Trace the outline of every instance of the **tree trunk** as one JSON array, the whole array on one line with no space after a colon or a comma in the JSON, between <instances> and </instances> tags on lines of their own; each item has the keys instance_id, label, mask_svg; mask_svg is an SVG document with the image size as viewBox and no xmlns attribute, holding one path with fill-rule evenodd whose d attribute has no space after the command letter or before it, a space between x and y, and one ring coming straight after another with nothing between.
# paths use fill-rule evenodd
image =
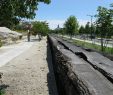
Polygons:
<instances>
[{"instance_id":1,"label":"tree trunk","mask_svg":"<svg viewBox=\"0 0 113 95\"><path fill-rule=\"evenodd\" d=\"M28 43L30 40L30 31L28 29L27 39L28 37Z\"/></svg>"},{"instance_id":2,"label":"tree trunk","mask_svg":"<svg viewBox=\"0 0 113 95\"><path fill-rule=\"evenodd\" d=\"M70 35L70 39L72 39L72 35Z\"/></svg>"},{"instance_id":3,"label":"tree trunk","mask_svg":"<svg viewBox=\"0 0 113 95\"><path fill-rule=\"evenodd\" d=\"M104 51L103 42L103 38L101 36L101 51L103 52Z\"/></svg>"}]
</instances>

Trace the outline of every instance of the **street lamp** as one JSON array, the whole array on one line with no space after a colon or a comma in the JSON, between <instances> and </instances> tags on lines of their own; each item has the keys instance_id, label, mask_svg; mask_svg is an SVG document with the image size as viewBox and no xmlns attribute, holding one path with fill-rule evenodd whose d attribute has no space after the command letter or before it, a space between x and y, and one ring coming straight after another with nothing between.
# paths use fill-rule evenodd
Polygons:
<instances>
[{"instance_id":1,"label":"street lamp","mask_svg":"<svg viewBox=\"0 0 113 95\"><path fill-rule=\"evenodd\" d=\"M91 19L91 41L92 39L92 23L94 15L86 15L89 16Z\"/></svg>"}]
</instances>

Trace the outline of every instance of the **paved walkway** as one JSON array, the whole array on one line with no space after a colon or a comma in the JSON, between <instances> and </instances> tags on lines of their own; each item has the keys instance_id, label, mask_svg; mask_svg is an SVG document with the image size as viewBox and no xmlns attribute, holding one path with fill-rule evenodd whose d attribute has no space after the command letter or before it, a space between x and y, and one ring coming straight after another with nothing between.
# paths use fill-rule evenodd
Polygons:
<instances>
[{"instance_id":1,"label":"paved walkway","mask_svg":"<svg viewBox=\"0 0 113 95\"><path fill-rule=\"evenodd\" d=\"M11 60L25 51L30 48L33 44L33 42L28 43L30 42L21 42L21 43L13 45L8 46L4 46L0 48L0 67L4 65Z\"/></svg>"},{"instance_id":2,"label":"paved walkway","mask_svg":"<svg viewBox=\"0 0 113 95\"><path fill-rule=\"evenodd\" d=\"M84 40L72 37L74 38L71 39L81 41L89 43L93 44L91 43L93 43L97 45L101 45L101 43L100 42L96 42L95 40L95 42L90 40ZM113 46L113 44L107 44L107 48L108 47L112 48ZM65 36L63 37L70 38L69 36Z\"/></svg>"},{"instance_id":3,"label":"paved walkway","mask_svg":"<svg viewBox=\"0 0 113 95\"><path fill-rule=\"evenodd\" d=\"M5 90L5 95L58 95L53 71L52 66L51 58L51 54L48 47L46 42L46 38L41 41L40 42L36 41L28 43L25 42L24 44L17 45L17 48L13 49L15 50L10 50L7 54L12 56L15 55L16 55L16 57L14 59L8 58L11 60L7 64L1 67L0 68L0 72L3 72L3 76L2 80L3 82L1 86L0 87L1 88L4 90ZM17 56L17 52L19 51L20 53L22 53ZM19 49L18 47L19 45L20 47ZM24 52L20 52L22 50ZM13 51L13 55L12 53ZM5 57L5 54L4 55Z\"/></svg>"}]
</instances>

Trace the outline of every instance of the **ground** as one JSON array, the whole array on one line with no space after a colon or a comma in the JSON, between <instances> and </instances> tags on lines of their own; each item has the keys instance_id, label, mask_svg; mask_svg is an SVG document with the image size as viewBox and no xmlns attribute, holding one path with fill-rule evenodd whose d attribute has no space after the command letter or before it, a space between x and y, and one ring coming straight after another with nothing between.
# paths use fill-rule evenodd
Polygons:
<instances>
[{"instance_id":1,"label":"ground","mask_svg":"<svg viewBox=\"0 0 113 95\"><path fill-rule=\"evenodd\" d=\"M33 45L28 49L19 55L14 58L6 64L1 67L0 68L0 72L4 73L3 74L2 80L0 88L4 90L5 90L5 95L57 95L57 91L54 74L53 71L51 59L51 54L49 50L50 50L48 46L47 45L47 41L45 37L43 40L39 42L39 41L36 40L32 41Z\"/></svg>"}]
</instances>

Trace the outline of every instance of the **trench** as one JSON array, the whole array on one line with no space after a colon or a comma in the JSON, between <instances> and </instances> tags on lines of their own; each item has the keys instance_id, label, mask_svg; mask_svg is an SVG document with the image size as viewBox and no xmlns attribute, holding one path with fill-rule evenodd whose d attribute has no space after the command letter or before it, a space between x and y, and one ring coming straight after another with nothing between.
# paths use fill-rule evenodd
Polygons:
<instances>
[{"instance_id":1,"label":"trench","mask_svg":"<svg viewBox=\"0 0 113 95\"><path fill-rule=\"evenodd\" d=\"M60 41L60 39L53 36L52 37L57 41L57 45L55 46L60 46L62 48L71 52L80 58L81 58L92 67L95 68L93 69L101 73L101 75L103 75L109 82L113 84L113 79L112 75L111 75L106 71L102 69L102 68L95 65L91 62L89 61L87 57L84 53L84 52L81 51L80 53L80 51L76 52L74 51L72 47L69 46L71 45L64 43L66 42L62 41L62 38ZM56 59L55 52L53 48L54 45L51 45L54 43L51 42L51 38L48 37L48 43L51 49L52 58L53 68L55 76L57 87L59 95L85 95L87 94L79 94L79 90L74 87L75 85L73 85L74 84L69 80L71 79L68 80L70 84L71 84L74 86L72 88L74 88L78 94L67 94L65 90L64 84L62 84L62 80L64 80L60 77L59 76L59 72L57 72L57 68L58 70L56 63ZM92 50L88 49L81 48L89 52L92 52ZM87 95L92 95L93 94L89 94ZM71 44L70 41L69 43ZM103 63L98 63L101 64Z\"/></svg>"},{"instance_id":2,"label":"trench","mask_svg":"<svg viewBox=\"0 0 113 95\"><path fill-rule=\"evenodd\" d=\"M113 76L108 73L104 70L93 64L89 61L88 60L86 55L82 52L75 52L71 49L70 48L70 47L66 45L62 42L57 39L59 43L65 47L65 49L69 50L70 51L76 55L80 58L81 58L88 63L96 70L97 70L103 75L113 84L113 78L112 78ZM83 49L89 52L92 52L92 50L90 49ZM112 77L110 77L111 75Z\"/></svg>"}]
</instances>

